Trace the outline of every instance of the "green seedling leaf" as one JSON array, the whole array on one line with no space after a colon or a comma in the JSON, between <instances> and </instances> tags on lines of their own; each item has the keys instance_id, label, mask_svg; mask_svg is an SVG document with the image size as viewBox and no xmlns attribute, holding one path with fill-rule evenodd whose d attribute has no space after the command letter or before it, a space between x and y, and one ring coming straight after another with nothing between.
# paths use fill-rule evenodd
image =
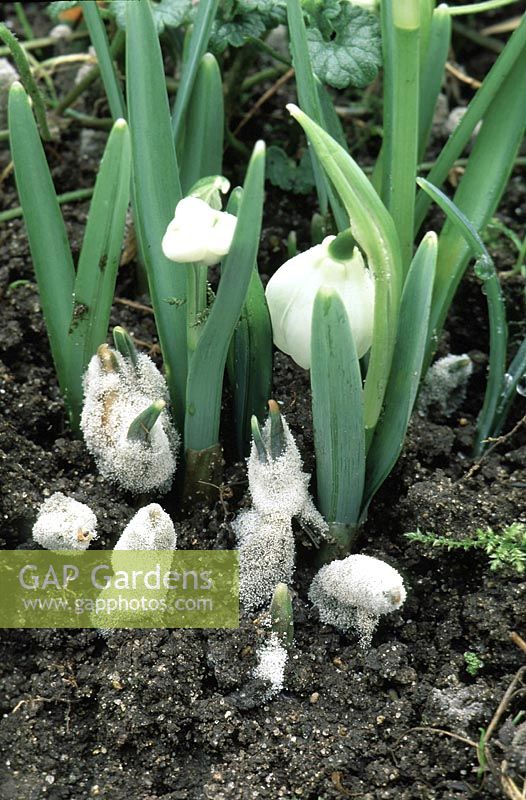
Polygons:
<instances>
[{"instance_id":1,"label":"green seedling leaf","mask_svg":"<svg viewBox=\"0 0 526 800\"><path fill-rule=\"evenodd\" d=\"M340 90L350 85L357 87L365 87L374 80L382 63L381 54L381 39L378 21L375 15L347 2L342 2L337 16L334 15L334 6L330 7L330 14L325 14L317 19L321 27L307 27L307 39L309 52L313 68L319 79Z\"/></svg>"},{"instance_id":2,"label":"green seedling leaf","mask_svg":"<svg viewBox=\"0 0 526 800\"><path fill-rule=\"evenodd\" d=\"M137 364L138 352L132 339L126 330L120 326L116 326L113 330L113 339L116 350L126 359L128 359L135 367Z\"/></svg>"},{"instance_id":3,"label":"green seedling leaf","mask_svg":"<svg viewBox=\"0 0 526 800\"><path fill-rule=\"evenodd\" d=\"M130 439L144 442L148 440L152 429L166 405L165 401L159 400L153 403L136 417L130 425L127 434L127 438Z\"/></svg>"},{"instance_id":4,"label":"green seedling leaf","mask_svg":"<svg viewBox=\"0 0 526 800\"><path fill-rule=\"evenodd\" d=\"M272 459L277 459L282 455L285 449L285 441L284 430L280 410L278 404L273 400L269 400L268 403L270 422L270 449Z\"/></svg>"},{"instance_id":5,"label":"green seedling leaf","mask_svg":"<svg viewBox=\"0 0 526 800\"><path fill-rule=\"evenodd\" d=\"M253 440L257 450L259 459L264 463L267 463L268 459L268 455L264 444L258 419L254 414L251 419L251 429Z\"/></svg>"}]
</instances>

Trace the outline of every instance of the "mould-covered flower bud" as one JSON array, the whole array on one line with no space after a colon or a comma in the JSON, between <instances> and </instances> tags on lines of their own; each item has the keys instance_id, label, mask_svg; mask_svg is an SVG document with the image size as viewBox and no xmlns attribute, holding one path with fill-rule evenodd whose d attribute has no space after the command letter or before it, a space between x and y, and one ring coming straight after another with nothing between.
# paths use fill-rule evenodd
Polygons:
<instances>
[{"instance_id":1,"label":"mould-covered flower bud","mask_svg":"<svg viewBox=\"0 0 526 800\"><path fill-rule=\"evenodd\" d=\"M33 540L45 548L52 550L86 550L91 542L96 536L97 517L88 506L73 499L57 491L40 506L36 522L33 527Z\"/></svg>"},{"instance_id":2,"label":"mould-covered flower bud","mask_svg":"<svg viewBox=\"0 0 526 800\"><path fill-rule=\"evenodd\" d=\"M175 550L177 539L175 528L169 515L157 503L153 503L140 509L130 521L121 535L115 546L114 550Z\"/></svg>"},{"instance_id":3,"label":"mould-covered flower bud","mask_svg":"<svg viewBox=\"0 0 526 800\"><path fill-rule=\"evenodd\" d=\"M317 608L322 622L330 624L343 631L354 629L360 636L363 645L368 647L380 617L401 607L405 600L406 594L401 575L391 566L380 560L369 556L357 554L341 560L337 560L321 568L313 580L309 593L309 599Z\"/></svg>"}]
</instances>

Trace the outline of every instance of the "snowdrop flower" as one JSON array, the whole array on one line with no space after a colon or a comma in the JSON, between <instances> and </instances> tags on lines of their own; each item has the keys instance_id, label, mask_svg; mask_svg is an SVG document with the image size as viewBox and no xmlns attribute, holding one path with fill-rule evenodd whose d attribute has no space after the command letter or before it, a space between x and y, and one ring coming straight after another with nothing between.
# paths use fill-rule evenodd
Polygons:
<instances>
[{"instance_id":1,"label":"snowdrop flower","mask_svg":"<svg viewBox=\"0 0 526 800\"><path fill-rule=\"evenodd\" d=\"M294 257L279 268L267 285L266 296L271 318L274 342L279 349L290 355L297 364L306 369L310 369L311 325L314 301L318 291L323 286L329 286L337 291L347 312L359 359L367 352L372 344L374 304L374 280L364 261L359 249L355 247L350 258L345 260L337 260L330 255L330 244L337 237L329 236L320 244Z\"/></svg>"},{"instance_id":2,"label":"snowdrop flower","mask_svg":"<svg viewBox=\"0 0 526 800\"><path fill-rule=\"evenodd\" d=\"M91 360L84 377L84 405L81 418L81 427L87 448L94 457L101 474L127 490L137 494L154 490L167 491L170 487L176 467L176 455L179 439L165 406L168 401L168 390L164 378L147 355L137 354L135 363L103 344ZM142 415L153 407L155 411L151 425L143 425Z\"/></svg>"},{"instance_id":3,"label":"snowdrop flower","mask_svg":"<svg viewBox=\"0 0 526 800\"><path fill-rule=\"evenodd\" d=\"M55 550L86 550L91 542L96 536L96 517L92 510L86 505L66 496L60 492L56 492L47 499L41 506L32 532L34 541L46 549Z\"/></svg>"},{"instance_id":4,"label":"snowdrop flower","mask_svg":"<svg viewBox=\"0 0 526 800\"><path fill-rule=\"evenodd\" d=\"M309 592L309 599L317 607L321 621L332 625L344 632L354 628L360 636L362 646L369 646L380 617L401 607L405 601L406 593L401 575L392 567L381 560L368 556L359 554L350 556L342 560L336 560L321 568L313 580Z\"/></svg>"},{"instance_id":5,"label":"snowdrop flower","mask_svg":"<svg viewBox=\"0 0 526 800\"><path fill-rule=\"evenodd\" d=\"M198 197L190 196L181 200L176 207L174 219L170 222L162 241L162 248L165 256L172 261L184 263L191 262L199 262L208 266L218 263L230 250L237 220L235 216L215 209Z\"/></svg>"}]
</instances>

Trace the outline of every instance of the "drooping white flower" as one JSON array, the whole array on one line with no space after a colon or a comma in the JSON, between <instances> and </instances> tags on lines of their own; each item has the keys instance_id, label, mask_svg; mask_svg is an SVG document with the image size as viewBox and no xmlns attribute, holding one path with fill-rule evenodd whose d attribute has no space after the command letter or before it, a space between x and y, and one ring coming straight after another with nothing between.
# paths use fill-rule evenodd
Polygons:
<instances>
[{"instance_id":1,"label":"drooping white flower","mask_svg":"<svg viewBox=\"0 0 526 800\"><path fill-rule=\"evenodd\" d=\"M237 218L229 213L216 210L203 200L197 197L190 196L181 200L177 205L173 219L169 224L162 241L162 248L165 255L170 260L183 263L192 262L199 262L208 266L218 263L229 251L234 234Z\"/></svg>"},{"instance_id":2,"label":"drooping white flower","mask_svg":"<svg viewBox=\"0 0 526 800\"><path fill-rule=\"evenodd\" d=\"M360 636L362 645L368 646L381 616L400 608L405 601L406 595L402 577L393 567L378 559L366 555L356 554L341 560L336 560L321 568L313 580L309 592L309 599L318 609L321 621L332 625L345 632L350 629L355 629Z\"/></svg>"},{"instance_id":3,"label":"drooping white flower","mask_svg":"<svg viewBox=\"0 0 526 800\"><path fill-rule=\"evenodd\" d=\"M169 515L157 503L153 503L140 509L128 523L116 544L114 550L175 550L177 538L173 523Z\"/></svg>"},{"instance_id":4,"label":"drooping white flower","mask_svg":"<svg viewBox=\"0 0 526 800\"><path fill-rule=\"evenodd\" d=\"M102 346L97 354L93 356L84 377L84 404L81 419L81 427L87 447L94 457L101 474L133 493L148 492L154 490L167 491L170 487L176 467L176 453L179 443L179 438L166 409L162 410L147 436L141 438L129 435L130 427L137 417L153 403L168 402L168 389L164 378L149 357L143 354L137 355L136 364L106 346Z\"/></svg>"},{"instance_id":5,"label":"drooping white flower","mask_svg":"<svg viewBox=\"0 0 526 800\"><path fill-rule=\"evenodd\" d=\"M337 291L347 312L358 356L362 357L370 347L372 342L374 306L374 280L364 261L359 249L355 246L351 259L337 260L329 255L329 246L336 237L328 236L320 244L292 258L279 268L267 284L266 296L271 318L274 342L279 349L290 355L297 364L306 369L310 369L311 323L315 297L321 286L329 286Z\"/></svg>"},{"instance_id":6,"label":"drooping white flower","mask_svg":"<svg viewBox=\"0 0 526 800\"><path fill-rule=\"evenodd\" d=\"M55 550L86 550L93 539L97 537L96 530L97 521L95 515L89 507L60 492L56 492L47 499L40 507L37 518L32 531L34 541L46 549Z\"/></svg>"}]
</instances>

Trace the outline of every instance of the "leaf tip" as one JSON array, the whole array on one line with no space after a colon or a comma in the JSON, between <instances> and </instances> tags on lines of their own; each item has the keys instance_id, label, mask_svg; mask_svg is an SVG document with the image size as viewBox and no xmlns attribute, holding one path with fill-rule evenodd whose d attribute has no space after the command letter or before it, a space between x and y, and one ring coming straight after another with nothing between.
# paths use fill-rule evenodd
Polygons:
<instances>
[{"instance_id":1,"label":"leaf tip","mask_svg":"<svg viewBox=\"0 0 526 800\"><path fill-rule=\"evenodd\" d=\"M302 112L301 111L297 105L293 103L288 103L286 106L287 111L295 118L298 119L298 114Z\"/></svg>"}]
</instances>

